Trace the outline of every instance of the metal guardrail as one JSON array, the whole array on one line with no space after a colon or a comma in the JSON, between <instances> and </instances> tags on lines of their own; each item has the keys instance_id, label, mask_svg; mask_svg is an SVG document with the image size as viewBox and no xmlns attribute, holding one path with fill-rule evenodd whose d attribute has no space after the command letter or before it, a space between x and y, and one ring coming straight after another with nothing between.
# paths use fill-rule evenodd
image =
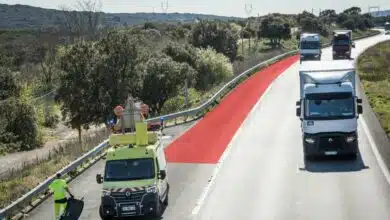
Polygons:
<instances>
[{"instance_id":1,"label":"metal guardrail","mask_svg":"<svg viewBox=\"0 0 390 220\"><path fill-rule=\"evenodd\" d=\"M151 118L146 120L148 122L159 122L161 119L166 120L170 120L185 116L189 116L198 114L214 104L216 100L220 97L224 96L229 90L232 86L244 77L251 74L255 70L261 67L266 66L286 57L296 54L300 50L294 50L277 56L256 65L247 70L235 77L214 94L210 99L201 105L197 107L191 109L178 112L158 117ZM50 184L54 179L56 175L53 175L21 197L0 211L0 219L10 217L15 211L23 209L26 203L30 203L32 199L47 191ZM100 153L108 146L108 139L107 139L91 150L59 171L63 176L78 168L82 164L86 161ZM368 35L353 39L357 40L377 35L379 35L376 33ZM328 43L322 45L323 48L331 45Z\"/></svg>"},{"instance_id":2,"label":"metal guardrail","mask_svg":"<svg viewBox=\"0 0 390 220\"><path fill-rule=\"evenodd\" d=\"M178 112L162 116L151 118L146 120L146 122L157 122L161 120L162 117L164 121L167 120L171 120L180 117L186 116L195 115L200 112L201 112L207 108L212 104L223 94L225 94L225 92L229 90L229 88L242 78L245 76L250 74L254 70L261 67L269 65L269 64L274 62L285 57L292 55L298 52L298 50L295 50L279 55L268 60L258 64L252 67L244 72L240 74L235 77L214 94L211 98L201 105L197 107L191 109Z\"/></svg>"}]
</instances>

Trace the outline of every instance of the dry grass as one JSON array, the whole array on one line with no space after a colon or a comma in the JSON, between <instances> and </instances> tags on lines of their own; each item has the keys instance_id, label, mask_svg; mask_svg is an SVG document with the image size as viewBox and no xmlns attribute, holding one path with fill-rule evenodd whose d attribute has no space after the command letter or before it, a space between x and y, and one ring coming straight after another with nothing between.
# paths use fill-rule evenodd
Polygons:
<instances>
[{"instance_id":1,"label":"dry grass","mask_svg":"<svg viewBox=\"0 0 390 220\"><path fill-rule=\"evenodd\" d=\"M107 130L105 129L83 138L83 143L82 147L78 144L76 139L72 140L50 152L49 157L37 160L36 160L29 164L25 164L22 169L10 170L0 183L0 208L2 208L23 195L24 194L35 187L44 180L58 171L79 157L93 148L107 138L108 134Z\"/></svg>"},{"instance_id":2,"label":"dry grass","mask_svg":"<svg viewBox=\"0 0 390 220\"><path fill-rule=\"evenodd\" d=\"M388 63L390 59L390 41L386 41L378 44L370 48L363 53L358 59L358 67L359 75L363 85L363 87L370 103L374 111L377 115L380 122L382 126L385 130L388 135L390 135L390 67Z\"/></svg>"}]
</instances>

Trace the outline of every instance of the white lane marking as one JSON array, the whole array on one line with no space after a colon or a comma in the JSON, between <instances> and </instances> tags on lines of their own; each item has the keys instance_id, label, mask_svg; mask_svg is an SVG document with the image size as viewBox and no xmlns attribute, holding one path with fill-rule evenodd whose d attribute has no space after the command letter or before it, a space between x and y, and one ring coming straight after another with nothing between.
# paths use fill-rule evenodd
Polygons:
<instances>
[{"instance_id":1,"label":"white lane marking","mask_svg":"<svg viewBox=\"0 0 390 220\"><path fill-rule=\"evenodd\" d=\"M369 144L372 150L380 168L382 171L385 178L390 185L390 175L389 171L386 166L383 159L378 150L378 148L374 140L366 123L363 117L360 119L364 131L368 139Z\"/></svg>"},{"instance_id":2,"label":"white lane marking","mask_svg":"<svg viewBox=\"0 0 390 220\"><path fill-rule=\"evenodd\" d=\"M216 178L223 163L227 157L230 153L234 142L235 142L235 140L239 135L242 131L242 125L251 117L249 116L253 114L260 104L262 99L263 99L272 87L275 82L283 75L287 72L291 71L292 68L295 68L297 62L295 62L288 68L282 73L273 80L266 90L259 99L255 105L251 110L238 129L235 134L232 138L217 164L213 171L212 175L209 182L205 187L195 206L192 211L192 218L195 218L203 204L210 190L213 185Z\"/></svg>"}]
</instances>

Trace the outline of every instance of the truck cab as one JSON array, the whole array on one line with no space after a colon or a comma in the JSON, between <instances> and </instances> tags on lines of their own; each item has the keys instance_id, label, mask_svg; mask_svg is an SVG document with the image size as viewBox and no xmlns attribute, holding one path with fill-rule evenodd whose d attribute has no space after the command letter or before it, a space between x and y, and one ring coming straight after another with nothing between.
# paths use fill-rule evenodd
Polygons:
<instances>
[{"instance_id":1,"label":"truck cab","mask_svg":"<svg viewBox=\"0 0 390 220\"><path fill-rule=\"evenodd\" d=\"M148 216L159 217L163 214L164 206L168 206L168 200L169 186L167 174L167 164L162 142L161 141L161 132L151 131L147 131L147 123L142 121L132 120L132 122L126 124L136 128L130 130L134 132L113 133L109 137L109 148L105 157L105 164L103 174L96 174L96 180L98 184L102 184L101 202L99 212L101 219L113 219L134 216ZM128 119L123 116L122 119Z\"/></svg>"},{"instance_id":2,"label":"truck cab","mask_svg":"<svg viewBox=\"0 0 390 220\"><path fill-rule=\"evenodd\" d=\"M299 50L300 48L300 61L312 59L321 60L321 44L320 35L316 33L302 33L300 37Z\"/></svg>"},{"instance_id":3,"label":"truck cab","mask_svg":"<svg viewBox=\"0 0 390 220\"><path fill-rule=\"evenodd\" d=\"M385 34L387 35L390 34L390 22L386 22L384 26L385 30Z\"/></svg>"},{"instance_id":4,"label":"truck cab","mask_svg":"<svg viewBox=\"0 0 390 220\"><path fill-rule=\"evenodd\" d=\"M356 96L355 73L356 72L352 62L338 61L309 61L301 65L299 72L300 78L300 100L297 101L296 116L300 118L304 153L305 158L309 159L315 156L338 155L348 155L356 158L358 147L357 118L363 113L362 100Z\"/></svg>"},{"instance_id":5,"label":"truck cab","mask_svg":"<svg viewBox=\"0 0 390 220\"><path fill-rule=\"evenodd\" d=\"M352 31L350 30L337 30L333 31L332 45L332 49L333 57L334 60L341 57L344 58L350 59L351 57L352 48L355 48L355 44L352 40Z\"/></svg>"}]
</instances>

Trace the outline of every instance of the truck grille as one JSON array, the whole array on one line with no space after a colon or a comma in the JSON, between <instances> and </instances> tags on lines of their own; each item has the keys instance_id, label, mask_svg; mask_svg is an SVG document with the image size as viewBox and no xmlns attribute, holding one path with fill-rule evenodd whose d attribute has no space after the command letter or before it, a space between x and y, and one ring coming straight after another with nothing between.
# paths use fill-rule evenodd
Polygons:
<instances>
[{"instance_id":1,"label":"truck grille","mask_svg":"<svg viewBox=\"0 0 390 220\"><path fill-rule=\"evenodd\" d=\"M145 190L141 190L143 191L131 192L130 196L126 196L126 192L113 192L112 191L111 196L115 199L116 203L132 203L141 202L143 195L146 193Z\"/></svg>"},{"instance_id":2,"label":"truck grille","mask_svg":"<svg viewBox=\"0 0 390 220\"><path fill-rule=\"evenodd\" d=\"M343 140L342 137L338 136L329 136L327 137L320 137L319 144L319 148L323 150L332 150L341 149L343 144Z\"/></svg>"}]
</instances>

